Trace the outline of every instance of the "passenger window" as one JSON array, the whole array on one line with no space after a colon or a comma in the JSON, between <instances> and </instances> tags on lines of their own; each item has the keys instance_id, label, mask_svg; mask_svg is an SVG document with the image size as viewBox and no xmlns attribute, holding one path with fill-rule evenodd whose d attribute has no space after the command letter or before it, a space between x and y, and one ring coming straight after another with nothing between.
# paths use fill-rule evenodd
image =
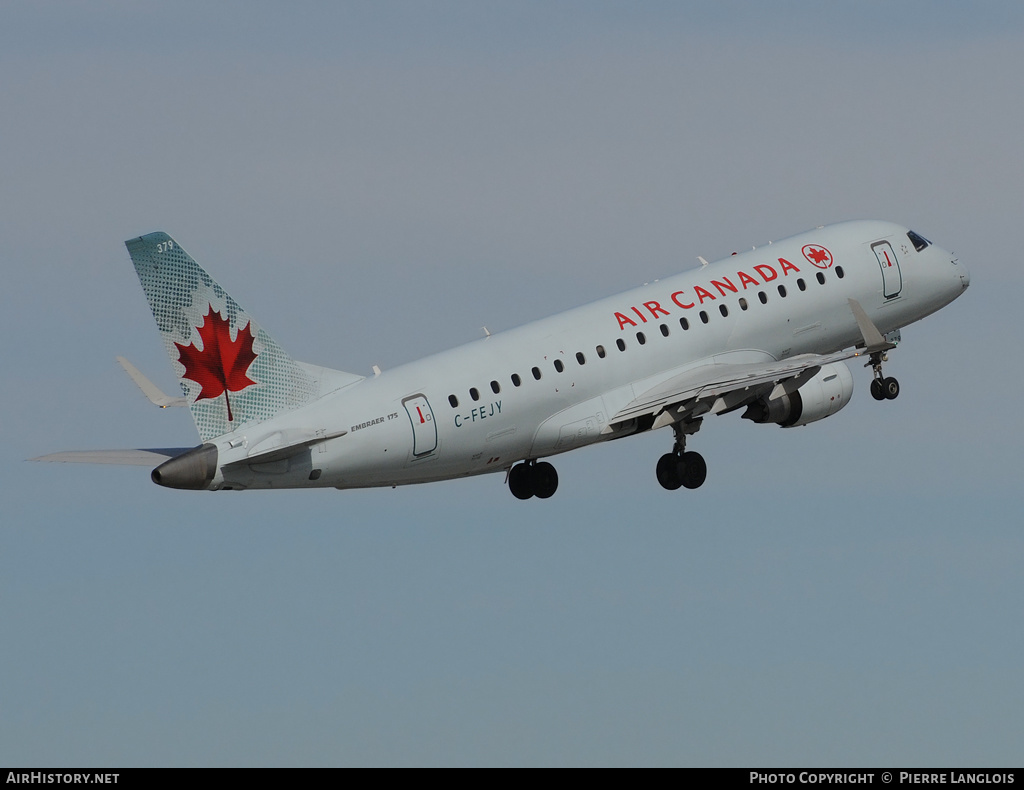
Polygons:
<instances>
[{"instance_id":1,"label":"passenger window","mask_svg":"<svg viewBox=\"0 0 1024 790\"><path fill-rule=\"evenodd\" d=\"M473 401L478 401L480 396L478 391L476 388L472 388L468 391Z\"/></svg>"},{"instance_id":2,"label":"passenger window","mask_svg":"<svg viewBox=\"0 0 1024 790\"><path fill-rule=\"evenodd\" d=\"M704 324L708 324L709 318L708 314L704 311L700 311L699 315L701 320Z\"/></svg>"},{"instance_id":3,"label":"passenger window","mask_svg":"<svg viewBox=\"0 0 1024 790\"><path fill-rule=\"evenodd\" d=\"M606 354L605 348L601 345L596 346L596 352L599 358L605 358Z\"/></svg>"},{"instance_id":4,"label":"passenger window","mask_svg":"<svg viewBox=\"0 0 1024 790\"><path fill-rule=\"evenodd\" d=\"M646 341L646 339L644 333L640 332L639 331L636 335L638 342L640 345L644 345Z\"/></svg>"},{"instance_id":5,"label":"passenger window","mask_svg":"<svg viewBox=\"0 0 1024 790\"><path fill-rule=\"evenodd\" d=\"M739 305L742 311L746 311L748 308L748 303L745 298L741 297L739 300Z\"/></svg>"},{"instance_id":6,"label":"passenger window","mask_svg":"<svg viewBox=\"0 0 1024 790\"><path fill-rule=\"evenodd\" d=\"M536 380L540 380L542 375L540 369L537 367L532 367L532 374Z\"/></svg>"},{"instance_id":7,"label":"passenger window","mask_svg":"<svg viewBox=\"0 0 1024 790\"><path fill-rule=\"evenodd\" d=\"M824 285L825 283L825 277L823 273L821 272L817 272L816 274L816 278L819 283L819 284Z\"/></svg>"},{"instance_id":8,"label":"passenger window","mask_svg":"<svg viewBox=\"0 0 1024 790\"><path fill-rule=\"evenodd\" d=\"M576 359L579 365L581 366L585 365L586 361L585 357L582 352L576 352Z\"/></svg>"},{"instance_id":9,"label":"passenger window","mask_svg":"<svg viewBox=\"0 0 1024 790\"><path fill-rule=\"evenodd\" d=\"M663 336L668 337L670 332L669 328L666 324L662 324L661 326L660 324L660 330Z\"/></svg>"},{"instance_id":10,"label":"passenger window","mask_svg":"<svg viewBox=\"0 0 1024 790\"><path fill-rule=\"evenodd\" d=\"M768 298L767 300L767 296L764 291L759 291L758 294L759 301L763 304L767 304Z\"/></svg>"},{"instance_id":11,"label":"passenger window","mask_svg":"<svg viewBox=\"0 0 1024 790\"><path fill-rule=\"evenodd\" d=\"M560 359L555 359L553 364L556 371L560 373L564 371L564 365Z\"/></svg>"},{"instance_id":12,"label":"passenger window","mask_svg":"<svg viewBox=\"0 0 1024 790\"><path fill-rule=\"evenodd\" d=\"M626 347L625 343L623 339L620 338L616 340L616 345L619 351L621 352L625 351Z\"/></svg>"},{"instance_id":13,"label":"passenger window","mask_svg":"<svg viewBox=\"0 0 1024 790\"><path fill-rule=\"evenodd\" d=\"M797 282L799 290L801 291L805 291L806 289L806 284L805 282L802 278L798 278Z\"/></svg>"},{"instance_id":14,"label":"passenger window","mask_svg":"<svg viewBox=\"0 0 1024 790\"><path fill-rule=\"evenodd\" d=\"M727 317L728 315L728 310L727 305L723 304L719 306L719 308L720 312L723 317Z\"/></svg>"},{"instance_id":15,"label":"passenger window","mask_svg":"<svg viewBox=\"0 0 1024 790\"><path fill-rule=\"evenodd\" d=\"M452 408L457 408L459 404L457 397L453 394L451 394L448 399L450 404Z\"/></svg>"},{"instance_id":16,"label":"passenger window","mask_svg":"<svg viewBox=\"0 0 1024 790\"><path fill-rule=\"evenodd\" d=\"M786 289L784 285L779 285L778 287L778 291L781 297L785 298L787 294L787 293Z\"/></svg>"},{"instance_id":17,"label":"passenger window","mask_svg":"<svg viewBox=\"0 0 1024 790\"><path fill-rule=\"evenodd\" d=\"M511 380L514 386L517 387L521 386L521 377L517 374L511 374Z\"/></svg>"},{"instance_id":18,"label":"passenger window","mask_svg":"<svg viewBox=\"0 0 1024 790\"><path fill-rule=\"evenodd\" d=\"M842 279L844 278L845 274L841 266L836 266L835 271L837 278Z\"/></svg>"},{"instance_id":19,"label":"passenger window","mask_svg":"<svg viewBox=\"0 0 1024 790\"><path fill-rule=\"evenodd\" d=\"M490 383L491 388L493 393L497 394L500 393L500 387L499 383L495 380Z\"/></svg>"},{"instance_id":20,"label":"passenger window","mask_svg":"<svg viewBox=\"0 0 1024 790\"><path fill-rule=\"evenodd\" d=\"M679 322L681 327L684 331L689 329L689 322L685 317L681 317Z\"/></svg>"}]
</instances>

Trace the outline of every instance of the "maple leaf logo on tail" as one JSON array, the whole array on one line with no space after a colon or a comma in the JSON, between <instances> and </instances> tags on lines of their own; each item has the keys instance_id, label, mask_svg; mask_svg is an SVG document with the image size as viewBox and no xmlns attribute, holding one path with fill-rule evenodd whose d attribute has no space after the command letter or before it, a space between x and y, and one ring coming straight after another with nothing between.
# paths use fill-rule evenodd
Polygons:
<instances>
[{"instance_id":1,"label":"maple leaf logo on tail","mask_svg":"<svg viewBox=\"0 0 1024 790\"><path fill-rule=\"evenodd\" d=\"M239 392L257 383L248 377L248 370L257 356L253 350L254 337L251 331L251 322L237 332L235 340L231 339L229 322L216 312L211 304L201 326L197 328L204 348L200 349L193 343L188 346L175 342L179 355L179 362L186 368L183 376L201 385L201 391L195 400L214 399L223 394L227 405L227 418L230 423L233 419L228 392Z\"/></svg>"},{"instance_id":2,"label":"maple leaf logo on tail","mask_svg":"<svg viewBox=\"0 0 1024 790\"><path fill-rule=\"evenodd\" d=\"M234 419L246 423L261 423L308 404L326 393L362 380L362 376L303 365L290 357L262 327L257 319L242 308L174 239L164 232L154 232L126 241L126 246L148 302L165 349L184 393L189 396L189 408L201 440L207 442L234 430ZM220 395L224 395L226 408L221 408ZM209 304L205 317L200 311Z\"/></svg>"}]
</instances>

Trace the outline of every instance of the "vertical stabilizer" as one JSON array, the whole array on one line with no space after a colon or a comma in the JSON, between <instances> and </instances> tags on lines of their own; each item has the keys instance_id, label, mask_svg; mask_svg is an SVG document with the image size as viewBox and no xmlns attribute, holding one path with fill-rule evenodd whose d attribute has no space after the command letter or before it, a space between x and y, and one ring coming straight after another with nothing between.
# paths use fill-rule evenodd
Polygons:
<instances>
[{"instance_id":1,"label":"vertical stabilizer","mask_svg":"<svg viewBox=\"0 0 1024 790\"><path fill-rule=\"evenodd\" d=\"M294 361L168 234L156 232L125 242L200 435L203 442L237 429L245 423L263 421L316 399L321 393L321 381L311 372Z\"/></svg>"}]
</instances>

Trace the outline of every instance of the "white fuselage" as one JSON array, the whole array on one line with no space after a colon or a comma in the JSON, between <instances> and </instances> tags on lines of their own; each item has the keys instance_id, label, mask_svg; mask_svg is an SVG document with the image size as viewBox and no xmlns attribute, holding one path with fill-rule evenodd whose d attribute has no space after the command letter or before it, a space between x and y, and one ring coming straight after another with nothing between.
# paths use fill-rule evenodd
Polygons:
<instances>
[{"instance_id":1,"label":"white fuselage","mask_svg":"<svg viewBox=\"0 0 1024 790\"><path fill-rule=\"evenodd\" d=\"M967 269L934 243L917 252L904 227L887 222L857 221L820 228L402 366L335 391L309 405L262 423L247 425L217 440L220 468L234 463L227 478L219 470L211 488L361 487L402 485L506 470L519 460L545 457L619 435L605 429L615 414L642 392L690 368L714 362L764 363L806 353L828 354L861 343L861 334L847 299L857 299L882 334L923 318L956 298L968 284ZM299 429L334 436L291 458L267 463L237 464L272 433Z\"/></svg>"}]
</instances>

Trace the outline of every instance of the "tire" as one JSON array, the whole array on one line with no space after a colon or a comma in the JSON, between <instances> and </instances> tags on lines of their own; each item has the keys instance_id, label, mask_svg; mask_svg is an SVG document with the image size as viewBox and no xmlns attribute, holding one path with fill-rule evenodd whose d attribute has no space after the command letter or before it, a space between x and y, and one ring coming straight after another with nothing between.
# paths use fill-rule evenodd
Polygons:
<instances>
[{"instance_id":1,"label":"tire","mask_svg":"<svg viewBox=\"0 0 1024 790\"><path fill-rule=\"evenodd\" d=\"M890 377L883 380L882 387L885 398L891 400L897 398L900 392L900 386L896 378Z\"/></svg>"},{"instance_id":2,"label":"tire","mask_svg":"<svg viewBox=\"0 0 1024 790\"><path fill-rule=\"evenodd\" d=\"M534 495L541 499L545 499L549 498L556 492L558 485L558 476L554 467L550 463L542 462L534 465L532 469L533 483L533 491Z\"/></svg>"},{"instance_id":3,"label":"tire","mask_svg":"<svg viewBox=\"0 0 1024 790\"><path fill-rule=\"evenodd\" d=\"M534 496L534 492L532 468L527 463L521 463L512 467L510 471L508 481L509 489L516 498L522 500L526 500Z\"/></svg>"},{"instance_id":4,"label":"tire","mask_svg":"<svg viewBox=\"0 0 1024 790\"><path fill-rule=\"evenodd\" d=\"M659 484L667 490L674 491L681 487L682 481L679 472L679 457L674 454L670 453L662 456L657 463L656 474Z\"/></svg>"},{"instance_id":5,"label":"tire","mask_svg":"<svg viewBox=\"0 0 1024 790\"><path fill-rule=\"evenodd\" d=\"M880 401L885 399L886 397L883 385L882 380L876 378L872 380L870 387L871 394L874 399Z\"/></svg>"},{"instance_id":6,"label":"tire","mask_svg":"<svg viewBox=\"0 0 1024 790\"><path fill-rule=\"evenodd\" d=\"M695 452L685 452L680 460L680 476L684 487L688 489L695 489L701 487L705 481L707 476L707 466L703 456Z\"/></svg>"}]
</instances>

